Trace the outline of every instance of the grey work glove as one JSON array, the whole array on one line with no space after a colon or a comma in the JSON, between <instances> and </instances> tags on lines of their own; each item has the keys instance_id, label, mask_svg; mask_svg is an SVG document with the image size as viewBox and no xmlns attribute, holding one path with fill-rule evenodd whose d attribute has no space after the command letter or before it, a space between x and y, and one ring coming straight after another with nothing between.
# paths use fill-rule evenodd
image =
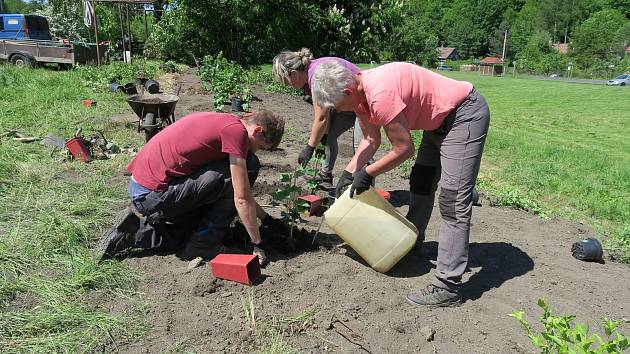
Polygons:
<instances>
[{"instance_id":1,"label":"grey work glove","mask_svg":"<svg viewBox=\"0 0 630 354\"><path fill-rule=\"evenodd\" d=\"M353 174L347 171L345 169L339 178L335 191L336 197L337 198L339 198L347 186L353 183Z\"/></svg>"}]
</instances>

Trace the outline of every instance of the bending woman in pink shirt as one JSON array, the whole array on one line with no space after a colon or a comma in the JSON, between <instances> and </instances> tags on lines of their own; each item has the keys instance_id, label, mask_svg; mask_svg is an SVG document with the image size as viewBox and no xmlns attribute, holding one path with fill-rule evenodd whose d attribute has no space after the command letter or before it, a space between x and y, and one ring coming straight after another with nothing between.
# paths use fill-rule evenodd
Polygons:
<instances>
[{"instance_id":1,"label":"bending woman in pink shirt","mask_svg":"<svg viewBox=\"0 0 630 354\"><path fill-rule=\"evenodd\" d=\"M458 306L461 302L461 278L467 266L470 223L472 212L472 191L476 181L489 124L489 109L484 99L470 83L450 79L418 66L406 63L392 63L356 74L335 62L327 62L318 67L312 78L312 89L315 102L322 107L344 111L355 110L365 137L343 173L337 186L337 195L350 184L350 195L359 194L368 189L373 178L396 167L414 155L415 149L410 130L423 130L423 135L410 176L410 206L407 218L415 224L419 232L419 244L424 240L424 233L431 215L437 184L441 180L439 203L442 219L439 234L439 243L436 275L431 284L417 292L408 293L407 300L413 304L432 306ZM392 144L392 150L373 164L365 165L381 145L381 126Z\"/></svg>"},{"instance_id":2,"label":"bending woman in pink shirt","mask_svg":"<svg viewBox=\"0 0 630 354\"><path fill-rule=\"evenodd\" d=\"M355 149L362 136L361 130L356 122L354 111L342 112L337 112L333 109L321 107L313 104L314 115L311 132L308 142L299 155L298 162L303 165L307 164L312 157L316 146L321 142L326 146L324 164L314 179L323 189L333 189L332 183L333 177L332 173L338 154L338 139L341 134L354 127L353 147ZM345 59L334 57L325 57L314 59L309 49L303 47L299 52L283 51L274 58L272 72L275 79L280 82L298 89L303 89L306 96L311 96L311 82L312 76L317 67L326 62L335 61L353 73L361 72L358 67Z\"/></svg>"}]
</instances>

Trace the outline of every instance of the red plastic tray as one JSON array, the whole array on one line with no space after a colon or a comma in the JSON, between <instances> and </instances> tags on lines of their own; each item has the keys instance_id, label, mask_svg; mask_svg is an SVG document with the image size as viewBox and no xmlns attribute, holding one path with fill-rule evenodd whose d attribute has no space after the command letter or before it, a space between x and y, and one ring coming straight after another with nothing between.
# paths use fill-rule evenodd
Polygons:
<instances>
[{"instance_id":1,"label":"red plastic tray","mask_svg":"<svg viewBox=\"0 0 630 354\"><path fill-rule=\"evenodd\" d=\"M388 200L390 199L390 194L389 192L382 189L376 188L375 187L375 191L385 199Z\"/></svg>"},{"instance_id":2,"label":"red plastic tray","mask_svg":"<svg viewBox=\"0 0 630 354\"><path fill-rule=\"evenodd\" d=\"M302 195L304 196L299 196L298 199L301 200L305 201L310 204L308 205L310 206L309 211L309 216L318 215L322 213L323 212L322 205L323 199L320 197L316 195Z\"/></svg>"},{"instance_id":3,"label":"red plastic tray","mask_svg":"<svg viewBox=\"0 0 630 354\"><path fill-rule=\"evenodd\" d=\"M255 280L259 277L261 273L260 266L257 255L249 254L219 254L213 259L209 263L211 267L213 275L217 278L234 281L251 286Z\"/></svg>"}]
</instances>

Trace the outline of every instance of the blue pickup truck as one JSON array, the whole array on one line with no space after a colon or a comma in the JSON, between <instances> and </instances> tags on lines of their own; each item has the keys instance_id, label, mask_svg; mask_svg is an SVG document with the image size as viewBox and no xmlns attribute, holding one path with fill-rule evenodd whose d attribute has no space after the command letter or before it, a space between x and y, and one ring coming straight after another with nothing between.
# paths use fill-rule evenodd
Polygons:
<instances>
[{"instance_id":1,"label":"blue pickup truck","mask_svg":"<svg viewBox=\"0 0 630 354\"><path fill-rule=\"evenodd\" d=\"M24 40L28 39L35 40L51 40L48 21L43 17L34 15L12 14L0 14L0 39Z\"/></svg>"},{"instance_id":2,"label":"blue pickup truck","mask_svg":"<svg viewBox=\"0 0 630 354\"><path fill-rule=\"evenodd\" d=\"M0 14L0 60L5 60L19 67L30 67L42 63L56 63L64 68L79 64L97 63L96 45L71 43L67 41L54 41L51 36L47 19L43 16L16 14ZM104 63L104 55L107 49L104 45L99 46L100 61Z\"/></svg>"}]
</instances>

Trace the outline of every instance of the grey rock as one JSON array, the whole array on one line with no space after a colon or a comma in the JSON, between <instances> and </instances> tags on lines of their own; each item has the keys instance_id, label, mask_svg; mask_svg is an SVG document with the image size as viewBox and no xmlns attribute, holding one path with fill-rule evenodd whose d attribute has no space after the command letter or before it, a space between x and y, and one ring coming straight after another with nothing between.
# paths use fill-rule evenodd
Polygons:
<instances>
[{"instance_id":1,"label":"grey rock","mask_svg":"<svg viewBox=\"0 0 630 354\"><path fill-rule=\"evenodd\" d=\"M423 326L420 331L427 341L430 342L434 340L434 337L436 333L436 331L432 328L428 326Z\"/></svg>"}]
</instances>

